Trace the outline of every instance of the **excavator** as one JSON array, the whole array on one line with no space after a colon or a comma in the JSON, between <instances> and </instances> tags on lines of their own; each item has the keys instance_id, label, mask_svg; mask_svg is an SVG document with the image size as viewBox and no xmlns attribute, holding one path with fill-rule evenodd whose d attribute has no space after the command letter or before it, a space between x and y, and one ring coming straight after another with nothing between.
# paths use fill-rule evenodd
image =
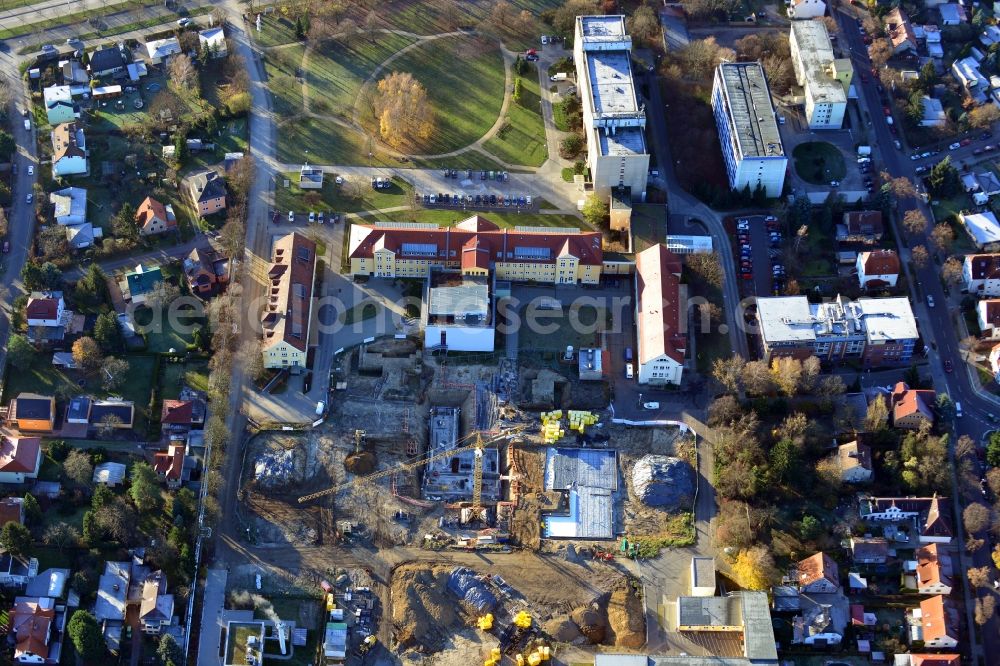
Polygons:
<instances>
[{"instance_id":1,"label":"excavator","mask_svg":"<svg viewBox=\"0 0 1000 666\"><path fill-rule=\"evenodd\" d=\"M459 444L473 439L471 444L457 447L449 450L424 457L418 460L402 464L339 484L298 498L300 504L366 484L385 478L397 473L416 469L434 461L468 451L475 451L474 464L472 505L470 515L477 516L482 513L483 450L487 447L510 439L516 434L524 430L526 426L513 426L485 438L482 432L477 431L459 440Z\"/></svg>"}]
</instances>

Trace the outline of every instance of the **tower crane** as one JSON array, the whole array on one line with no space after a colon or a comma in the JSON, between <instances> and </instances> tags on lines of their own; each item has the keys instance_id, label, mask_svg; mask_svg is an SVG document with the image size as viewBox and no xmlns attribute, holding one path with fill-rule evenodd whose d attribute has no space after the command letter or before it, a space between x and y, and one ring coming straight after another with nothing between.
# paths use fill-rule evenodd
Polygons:
<instances>
[{"instance_id":1,"label":"tower crane","mask_svg":"<svg viewBox=\"0 0 1000 666\"><path fill-rule=\"evenodd\" d=\"M485 448L500 441L509 439L515 434L525 429L523 425L502 430L497 434L484 439L481 432L477 431L459 440L458 443L474 440L472 444L457 447L411 462L402 464L339 484L298 498L300 504L387 477L396 473L416 469L436 460L453 456L468 451L475 451L473 495L473 508L475 513L481 509L482 499L482 477L483 469L482 456Z\"/></svg>"}]
</instances>

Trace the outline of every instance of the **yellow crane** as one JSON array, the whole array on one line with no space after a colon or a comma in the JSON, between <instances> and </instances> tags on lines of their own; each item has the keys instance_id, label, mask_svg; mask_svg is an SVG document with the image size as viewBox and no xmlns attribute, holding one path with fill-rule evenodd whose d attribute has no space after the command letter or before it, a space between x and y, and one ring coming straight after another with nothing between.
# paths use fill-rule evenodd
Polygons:
<instances>
[{"instance_id":1,"label":"yellow crane","mask_svg":"<svg viewBox=\"0 0 1000 666\"><path fill-rule=\"evenodd\" d=\"M465 437L457 442L461 443L472 439L476 440L472 444L458 447L411 462L402 464L339 484L298 498L298 503L304 503L322 497L340 492L359 485L370 483L397 473L418 468L436 460L453 456L457 454L469 451L476 451L474 471L473 500L473 507L475 511L481 510L482 476L482 452L486 447L499 441L508 439L525 428L523 425L503 430L499 433L484 440L481 432L478 431Z\"/></svg>"}]
</instances>

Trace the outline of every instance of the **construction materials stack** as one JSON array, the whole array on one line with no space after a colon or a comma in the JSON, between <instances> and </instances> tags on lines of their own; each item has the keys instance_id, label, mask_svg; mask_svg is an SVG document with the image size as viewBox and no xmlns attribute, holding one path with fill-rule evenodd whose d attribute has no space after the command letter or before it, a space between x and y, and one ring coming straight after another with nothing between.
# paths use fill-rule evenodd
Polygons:
<instances>
[{"instance_id":1,"label":"construction materials stack","mask_svg":"<svg viewBox=\"0 0 1000 666\"><path fill-rule=\"evenodd\" d=\"M555 410L541 413L543 443L548 444L555 443L565 435L565 430L561 427L561 423L563 416L563 410Z\"/></svg>"},{"instance_id":2,"label":"construction materials stack","mask_svg":"<svg viewBox=\"0 0 1000 666\"><path fill-rule=\"evenodd\" d=\"M598 416L590 411L568 410L569 428L580 433L584 433L587 426L595 425L598 421Z\"/></svg>"}]
</instances>

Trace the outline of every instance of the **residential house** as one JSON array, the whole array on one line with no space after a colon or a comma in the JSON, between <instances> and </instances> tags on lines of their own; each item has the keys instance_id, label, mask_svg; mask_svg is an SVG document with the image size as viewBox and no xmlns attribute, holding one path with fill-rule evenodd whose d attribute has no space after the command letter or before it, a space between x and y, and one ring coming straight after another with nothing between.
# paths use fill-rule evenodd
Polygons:
<instances>
[{"instance_id":1,"label":"residential house","mask_svg":"<svg viewBox=\"0 0 1000 666\"><path fill-rule=\"evenodd\" d=\"M30 294L25 310L25 315L29 331L35 327L51 327L62 326L66 324L66 313L72 316L72 312L66 310L62 291L56 291L46 292L36 291Z\"/></svg>"},{"instance_id":2,"label":"residential house","mask_svg":"<svg viewBox=\"0 0 1000 666\"><path fill-rule=\"evenodd\" d=\"M903 382L897 382L890 396L890 405L892 425L897 428L917 430L925 423L933 424L935 419L934 408L936 394L934 390L911 389Z\"/></svg>"},{"instance_id":3,"label":"residential house","mask_svg":"<svg viewBox=\"0 0 1000 666\"><path fill-rule=\"evenodd\" d=\"M209 28L199 32L199 46L200 50L207 50L212 58L222 58L227 56L228 52L223 26Z\"/></svg>"},{"instance_id":4,"label":"residential house","mask_svg":"<svg viewBox=\"0 0 1000 666\"><path fill-rule=\"evenodd\" d=\"M180 393L178 400L164 400L161 412L161 423L165 432L184 433L192 429L202 429L205 421L207 410L206 398L204 393L184 387Z\"/></svg>"},{"instance_id":5,"label":"residential house","mask_svg":"<svg viewBox=\"0 0 1000 666\"><path fill-rule=\"evenodd\" d=\"M0 529L8 523L13 522L23 524L25 519L24 504L24 499L20 497L7 497L0 500Z\"/></svg>"},{"instance_id":6,"label":"residential house","mask_svg":"<svg viewBox=\"0 0 1000 666\"><path fill-rule=\"evenodd\" d=\"M965 90L976 102L981 103L985 102L986 92L989 87L989 82L980 70L979 63L972 55L953 61L951 71L953 76Z\"/></svg>"},{"instance_id":7,"label":"residential house","mask_svg":"<svg viewBox=\"0 0 1000 666\"><path fill-rule=\"evenodd\" d=\"M82 224L86 222L87 208L87 189L78 187L70 187L52 192L49 196L49 201L54 207L54 218L59 225L65 226Z\"/></svg>"},{"instance_id":8,"label":"residential house","mask_svg":"<svg viewBox=\"0 0 1000 666\"><path fill-rule=\"evenodd\" d=\"M92 76L97 77L106 76L123 72L128 64L132 62L131 52L120 42L118 45L101 48L90 54L88 67Z\"/></svg>"},{"instance_id":9,"label":"residential house","mask_svg":"<svg viewBox=\"0 0 1000 666\"><path fill-rule=\"evenodd\" d=\"M852 554L853 562L858 565L865 564L884 564L888 559L888 543L886 539L881 537L851 537L850 542L850 547Z\"/></svg>"},{"instance_id":10,"label":"residential house","mask_svg":"<svg viewBox=\"0 0 1000 666\"><path fill-rule=\"evenodd\" d=\"M942 43L942 33L937 25L924 25L925 41L925 46L928 56L934 59L942 59L944 55L944 51Z\"/></svg>"},{"instance_id":11,"label":"residential house","mask_svg":"<svg viewBox=\"0 0 1000 666\"><path fill-rule=\"evenodd\" d=\"M862 497L859 506L859 514L862 520L878 524L885 523L908 525L917 534L920 543L950 543L953 537L950 521L947 514L949 508L945 497ZM946 513L941 512L942 504L945 508Z\"/></svg>"},{"instance_id":12,"label":"residential house","mask_svg":"<svg viewBox=\"0 0 1000 666\"><path fill-rule=\"evenodd\" d=\"M859 285L862 289L879 289L896 286L900 270L900 259L894 250L873 250L859 253L856 262Z\"/></svg>"},{"instance_id":13,"label":"residential house","mask_svg":"<svg viewBox=\"0 0 1000 666\"><path fill-rule=\"evenodd\" d=\"M154 288L164 280L160 267L145 268L142 264L138 264L135 270L126 273L123 280L118 283L125 300L137 305L141 305L146 301L146 297L152 292Z\"/></svg>"},{"instance_id":14,"label":"residential house","mask_svg":"<svg viewBox=\"0 0 1000 666\"><path fill-rule=\"evenodd\" d=\"M135 219L141 236L150 236L165 233L178 228L172 205L168 204L165 205L157 200L147 196L136 210Z\"/></svg>"},{"instance_id":15,"label":"residential house","mask_svg":"<svg viewBox=\"0 0 1000 666\"><path fill-rule=\"evenodd\" d=\"M182 483L185 461L185 445L171 443L166 452L158 452L154 454L153 467L161 481L164 481L169 489L175 489L180 487Z\"/></svg>"},{"instance_id":16,"label":"residential house","mask_svg":"<svg viewBox=\"0 0 1000 666\"><path fill-rule=\"evenodd\" d=\"M70 85L61 86L49 86L43 90L43 102L46 112L48 123L53 126L65 123L70 123L80 118L80 110L78 105L73 102Z\"/></svg>"},{"instance_id":17,"label":"residential house","mask_svg":"<svg viewBox=\"0 0 1000 666\"><path fill-rule=\"evenodd\" d=\"M967 21L965 10L960 4L956 3L941 4L937 8L941 17L941 25L946 26L955 26Z\"/></svg>"},{"instance_id":18,"label":"residential house","mask_svg":"<svg viewBox=\"0 0 1000 666\"><path fill-rule=\"evenodd\" d=\"M72 436L86 438L91 429L102 430L108 428L115 430L123 430L132 429L134 422L134 405L132 401L117 399L96 400L88 396L76 396L70 400L66 410L65 417L64 434L68 431L73 430Z\"/></svg>"},{"instance_id":19,"label":"residential house","mask_svg":"<svg viewBox=\"0 0 1000 666\"><path fill-rule=\"evenodd\" d=\"M316 246L315 242L298 233L292 233L276 240L273 247L272 262L267 274L271 284L271 292L267 306L262 315L263 343L262 348L264 368L305 368L312 311L312 292L315 278L316 260Z\"/></svg>"},{"instance_id":20,"label":"residential house","mask_svg":"<svg viewBox=\"0 0 1000 666\"><path fill-rule=\"evenodd\" d=\"M822 0L790 0L787 10L788 17L795 19L811 19L821 17L826 13L826 3Z\"/></svg>"},{"instance_id":21,"label":"residential house","mask_svg":"<svg viewBox=\"0 0 1000 666\"><path fill-rule=\"evenodd\" d=\"M101 484L113 488L118 486L123 482L126 472L126 465L114 462L105 462L98 465L94 468L93 481L96 484Z\"/></svg>"},{"instance_id":22,"label":"residential house","mask_svg":"<svg viewBox=\"0 0 1000 666\"><path fill-rule=\"evenodd\" d=\"M893 666L961 666L961 656L957 654L921 653L909 653L905 654L896 654L894 657Z\"/></svg>"},{"instance_id":23,"label":"residential house","mask_svg":"<svg viewBox=\"0 0 1000 666\"><path fill-rule=\"evenodd\" d=\"M39 563L35 557L25 560L5 552L0 555L0 586L11 588L23 588L37 575Z\"/></svg>"},{"instance_id":24,"label":"residential house","mask_svg":"<svg viewBox=\"0 0 1000 666\"><path fill-rule=\"evenodd\" d=\"M799 614L792 619L792 644L812 646L817 648L838 645L842 643L849 619L849 603L841 590L835 593L799 594Z\"/></svg>"},{"instance_id":25,"label":"residential house","mask_svg":"<svg viewBox=\"0 0 1000 666\"><path fill-rule=\"evenodd\" d=\"M199 215L203 217L226 209L226 187L222 178L215 171L203 171L190 175L189 180L189 191Z\"/></svg>"},{"instance_id":26,"label":"residential house","mask_svg":"<svg viewBox=\"0 0 1000 666\"><path fill-rule=\"evenodd\" d=\"M886 14L884 18L885 27L895 54L899 54L908 51L916 52L917 48L917 39L908 17L900 7L895 7Z\"/></svg>"},{"instance_id":27,"label":"residential house","mask_svg":"<svg viewBox=\"0 0 1000 666\"><path fill-rule=\"evenodd\" d=\"M637 311L636 317L638 338L637 377L639 384L665 385L680 385L685 364L686 338L684 333L687 314L683 293L687 289L680 284L681 264L680 258L669 251L664 244L656 244L637 254L635 280Z\"/></svg>"},{"instance_id":28,"label":"residential house","mask_svg":"<svg viewBox=\"0 0 1000 666\"><path fill-rule=\"evenodd\" d=\"M979 338L985 340L995 340L1000 339L1000 299L985 299L977 301L976 306L977 320L980 331Z\"/></svg>"},{"instance_id":29,"label":"residential house","mask_svg":"<svg viewBox=\"0 0 1000 666\"><path fill-rule=\"evenodd\" d=\"M23 437L1 436L0 441L0 483L9 483L20 484L30 479L36 479L41 465L41 452L40 437Z\"/></svg>"},{"instance_id":30,"label":"residential house","mask_svg":"<svg viewBox=\"0 0 1000 666\"><path fill-rule=\"evenodd\" d=\"M79 224L69 225L65 227L67 237L67 241L72 249L77 250L84 249L92 246L96 238L100 238L104 235L101 227L95 227L89 222Z\"/></svg>"},{"instance_id":31,"label":"residential house","mask_svg":"<svg viewBox=\"0 0 1000 666\"><path fill-rule=\"evenodd\" d=\"M963 291L980 296L993 297L1000 296L1000 254L971 254L965 256L963 264Z\"/></svg>"},{"instance_id":32,"label":"residential house","mask_svg":"<svg viewBox=\"0 0 1000 666\"><path fill-rule=\"evenodd\" d=\"M757 316L765 360L783 356L803 359L813 356L832 362L854 358L866 367L910 364L919 335L909 298L861 298L853 302L842 296L824 303L810 303L806 296L781 296L757 298Z\"/></svg>"},{"instance_id":33,"label":"residential house","mask_svg":"<svg viewBox=\"0 0 1000 666\"><path fill-rule=\"evenodd\" d=\"M88 156L84 131L74 122L56 125L51 133L51 138L53 150L52 163L53 177L59 177L74 175L85 174L89 173Z\"/></svg>"},{"instance_id":34,"label":"residential house","mask_svg":"<svg viewBox=\"0 0 1000 666\"><path fill-rule=\"evenodd\" d=\"M842 223L836 226L836 238L839 243L852 244L873 245L878 243L883 238L884 230L881 211L851 211L844 213Z\"/></svg>"},{"instance_id":35,"label":"residential house","mask_svg":"<svg viewBox=\"0 0 1000 666\"><path fill-rule=\"evenodd\" d=\"M924 648L937 649L952 649L958 647L959 635L959 621L958 612L951 600L942 595L937 595L921 601L919 607L910 609L907 613L907 619L910 642L921 642Z\"/></svg>"},{"instance_id":36,"label":"residential house","mask_svg":"<svg viewBox=\"0 0 1000 666\"><path fill-rule=\"evenodd\" d=\"M95 618L102 627L105 640L110 650L116 652L121 639L121 633L125 618L127 598L131 574L131 563L126 561L107 561L105 565L105 571L100 577L94 612Z\"/></svg>"},{"instance_id":37,"label":"residential house","mask_svg":"<svg viewBox=\"0 0 1000 666\"><path fill-rule=\"evenodd\" d=\"M157 571L148 575L142 583L141 600L139 606L139 620L144 633L152 635L158 635L167 627L171 625L174 609L174 595L167 593L167 580L165 574L161 571Z\"/></svg>"},{"instance_id":38,"label":"residential house","mask_svg":"<svg viewBox=\"0 0 1000 666\"><path fill-rule=\"evenodd\" d=\"M838 447L838 461L841 473L841 480L845 483L866 483L871 481L873 476L873 468L870 447L856 440Z\"/></svg>"},{"instance_id":39,"label":"residential house","mask_svg":"<svg viewBox=\"0 0 1000 666\"><path fill-rule=\"evenodd\" d=\"M324 172L322 168L311 166L305 164L300 168L299 181L299 185L300 189L322 189L324 180Z\"/></svg>"},{"instance_id":40,"label":"residential house","mask_svg":"<svg viewBox=\"0 0 1000 666\"><path fill-rule=\"evenodd\" d=\"M942 102L938 99L925 95L921 97L923 113L920 122L920 126L925 127L941 127L945 125L947 121L947 117Z\"/></svg>"},{"instance_id":41,"label":"residential house","mask_svg":"<svg viewBox=\"0 0 1000 666\"><path fill-rule=\"evenodd\" d=\"M1000 342L992 347L988 356L988 361L994 377L996 381L1000 382Z\"/></svg>"},{"instance_id":42,"label":"residential house","mask_svg":"<svg viewBox=\"0 0 1000 666\"><path fill-rule=\"evenodd\" d=\"M61 71L64 83L69 85L76 84L85 84L89 83L90 77L85 67L77 60L65 60L61 62Z\"/></svg>"},{"instance_id":43,"label":"residential house","mask_svg":"<svg viewBox=\"0 0 1000 666\"><path fill-rule=\"evenodd\" d=\"M9 638L13 638L14 648L14 662L20 664L60 664L61 652L67 613L64 607L57 607L55 599L48 597L25 597L15 597L13 607L8 618Z\"/></svg>"},{"instance_id":44,"label":"residential house","mask_svg":"<svg viewBox=\"0 0 1000 666\"><path fill-rule=\"evenodd\" d=\"M837 564L825 553L819 552L799 562L796 566L796 575L800 593L834 593L841 589Z\"/></svg>"},{"instance_id":45,"label":"residential house","mask_svg":"<svg viewBox=\"0 0 1000 666\"><path fill-rule=\"evenodd\" d=\"M28 393L22 393L10 402L8 413L8 421L14 423L20 431L50 432L54 429L55 419L55 401L54 397Z\"/></svg>"},{"instance_id":46,"label":"residential house","mask_svg":"<svg viewBox=\"0 0 1000 666\"><path fill-rule=\"evenodd\" d=\"M173 36L167 38L150 40L145 43L148 60L149 59L151 65L159 65L163 63L172 55L180 54L182 51L178 38Z\"/></svg>"},{"instance_id":47,"label":"residential house","mask_svg":"<svg viewBox=\"0 0 1000 666\"><path fill-rule=\"evenodd\" d=\"M917 589L920 594L933 594L950 595L953 584L953 572L951 556L936 543L932 543L917 549L915 553L916 561L915 574Z\"/></svg>"},{"instance_id":48,"label":"residential house","mask_svg":"<svg viewBox=\"0 0 1000 666\"><path fill-rule=\"evenodd\" d=\"M183 261L183 268L188 285L192 293L197 296L204 297L210 296L229 283L230 260L215 250L195 247Z\"/></svg>"}]
</instances>

